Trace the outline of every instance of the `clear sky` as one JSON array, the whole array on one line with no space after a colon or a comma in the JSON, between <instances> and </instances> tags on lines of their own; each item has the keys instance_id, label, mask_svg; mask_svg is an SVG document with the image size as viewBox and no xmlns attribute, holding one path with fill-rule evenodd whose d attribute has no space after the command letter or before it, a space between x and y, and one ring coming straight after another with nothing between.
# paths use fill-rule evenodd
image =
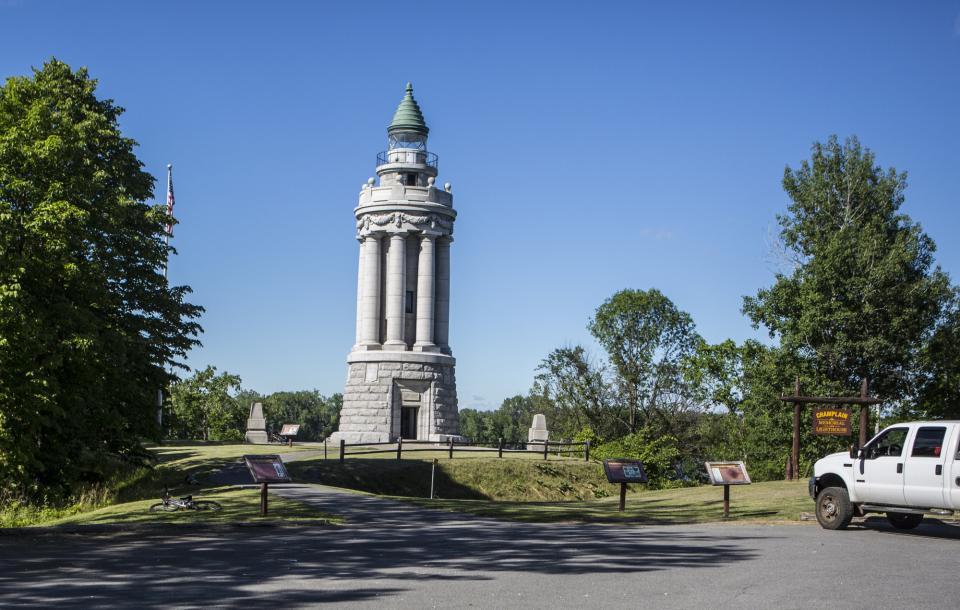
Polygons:
<instances>
[{"instance_id":1,"label":"clear sky","mask_svg":"<svg viewBox=\"0 0 960 610\"><path fill-rule=\"evenodd\" d=\"M0 0L0 76L23 75L52 55L99 78L100 93L127 108L122 129L141 144L137 154L158 180L157 201L163 201L165 165L173 162L178 218L170 280L194 287L194 301L205 306L203 345L189 356L191 366L213 365L241 376L245 386L264 392L315 388L326 394L341 391L354 335L357 252L353 214L360 186L374 171L376 153L386 148L386 128L409 80L431 129L430 148L440 156L440 182L451 181L459 214L452 252L451 344L455 354L461 407L496 408L504 397L528 391L539 361L554 347L590 341L585 325L599 303L621 288L658 288L693 317L707 341L761 337L740 313L741 298L772 282L777 260L769 252L777 214L788 205L780 184L784 167L807 159L812 141L857 134L883 165L910 172L905 210L936 239L939 263L954 277L960 276L960 2L722 2L682 3L533 2L57 2Z\"/></svg>"}]
</instances>

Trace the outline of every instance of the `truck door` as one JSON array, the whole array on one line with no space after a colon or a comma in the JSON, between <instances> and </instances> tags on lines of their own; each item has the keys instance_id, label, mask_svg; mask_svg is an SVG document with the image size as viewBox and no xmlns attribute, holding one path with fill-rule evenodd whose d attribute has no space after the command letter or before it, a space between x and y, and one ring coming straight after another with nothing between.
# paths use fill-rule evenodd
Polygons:
<instances>
[{"instance_id":1,"label":"truck door","mask_svg":"<svg viewBox=\"0 0 960 610\"><path fill-rule=\"evenodd\" d=\"M855 465L855 487L858 501L891 505L905 506L903 464L903 454L910 428L904 426L889 428L873 439L864 449L862 456Z\"/></svg>"},{"instance_id":2,"label":"truck door","mask_svg":"<svg viewBox=\"0 0 960 610\"><path fill-rule=\"evenodd\" d=\"M920 426L914 435L910 450L904 460L904 492L907 505L925 508L942 508L946 506L944 483L946 476L944 472L947 451L945 445L947 438L947 426Z\"/></svg>"},{"instance_id":3,"label":"truck door","mask_svg":"<svg viewBox=\"0 0 960 610\"><path fill-rule=\"evenodd\" d=\"M948 508L951 508L956 511L960 511L960 426L954 426L953 441L949 446L950 448L947 458L948 464L951 469L949 476L944 482L945 486L945 496L949 504Z\"/></svg>"}]
</instances>

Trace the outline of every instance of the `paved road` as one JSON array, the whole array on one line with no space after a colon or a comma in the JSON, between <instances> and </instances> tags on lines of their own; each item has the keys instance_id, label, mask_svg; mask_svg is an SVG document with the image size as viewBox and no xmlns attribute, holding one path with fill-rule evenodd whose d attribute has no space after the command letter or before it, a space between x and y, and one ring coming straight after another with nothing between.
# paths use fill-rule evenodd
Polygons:
<instances>
[{"instance_id":1,"label":"paved road","mask_svg":"<svg viewBox=\"0 0 960 610\"><path fill-rule=\"evenodd\" d=\"M134 529L125 532L0 534L0 607L308 607L324 603L353 607L408 608L702 608L942 608L955 606L960 593L957 568L960 551L960 527L926 523L912 533L896 533L882 523L840 532L827 532L814 525L779 526L731 525L642 527L570 524L541 525L510 523L437 512L317 486L292 486L278 491L350 517L342 527L255 527Z\"/></svg>"}]
</instances>

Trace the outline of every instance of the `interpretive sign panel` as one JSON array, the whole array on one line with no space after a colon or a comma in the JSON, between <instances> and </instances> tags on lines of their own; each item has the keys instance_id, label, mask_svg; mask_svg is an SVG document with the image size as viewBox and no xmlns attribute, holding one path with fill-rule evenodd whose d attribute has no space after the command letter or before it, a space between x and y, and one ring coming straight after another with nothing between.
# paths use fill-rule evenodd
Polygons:
<instances>
[{"instance_id":1,"label":"interpretive sign panel","mask_svg":"<svg viewBox=\"0 0 960 610\"><path fill-rule=\"evenodd\" d=\"M281 436L289 437L296 436L298 433L300 426L299 424L284 424L279 434Z\"/></svg>"},{"instance_id":2,"label":"interpretive sign panel","mask_svg":"<svg viewBox=\"0 0 960 610\"><path fill-rule=\"evenodd\" d=\"M729 462L705 462L707 472L710 477L712 485L741 485L752 484L743 461L731 461Z\"/></svg>"},{"instance_id":3,"label":"interpretive sign panel","mask_svg":"<svg viewBox=\"0 0 960 610\"><path fill-rule=\"evenodd\" d=\"M290 477L279 455L245 455L244 459L251 475L256 483L274 483L291 482Z\"/></svg>"},{"instance_id":4,"label":"interpretive sign panel","mask_svg":"<svg viewBox=\"0 0 960 610\"><path fill-rule=\"evenodd\" d=\"M823 407L814 409L813 414L813 431L815 435L835 435L850 436L852 431L851 424L851 410L832 407Z\"/></svg>"},{"instance_id":5,"label":"interpretive sign panel","mask_svg":"<svg viewBox=\"0 0 960 610\"><path fill-rule=\"evenodd\" d=\"M641 461L622 459L610 459L604 461L604 471L610 483L647 483L647 477Z\"/></svg>"}]
</instances>

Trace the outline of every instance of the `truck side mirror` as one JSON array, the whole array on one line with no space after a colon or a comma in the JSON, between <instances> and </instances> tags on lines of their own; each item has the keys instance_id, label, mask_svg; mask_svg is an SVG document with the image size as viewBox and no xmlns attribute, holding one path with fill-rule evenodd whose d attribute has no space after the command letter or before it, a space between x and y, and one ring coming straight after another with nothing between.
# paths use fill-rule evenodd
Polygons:
<instances>
[{"instance_id":1,"label":"truck side mirror","mask_svg":"<svg viewBox=\"0 0 960 610\"><path fill-rule=\"evenodd\" d=\"M851 459L859 459L860 455L859 441L855 441L850 447L850 451L849 454Z\"/></svg>"}]
</instances>

